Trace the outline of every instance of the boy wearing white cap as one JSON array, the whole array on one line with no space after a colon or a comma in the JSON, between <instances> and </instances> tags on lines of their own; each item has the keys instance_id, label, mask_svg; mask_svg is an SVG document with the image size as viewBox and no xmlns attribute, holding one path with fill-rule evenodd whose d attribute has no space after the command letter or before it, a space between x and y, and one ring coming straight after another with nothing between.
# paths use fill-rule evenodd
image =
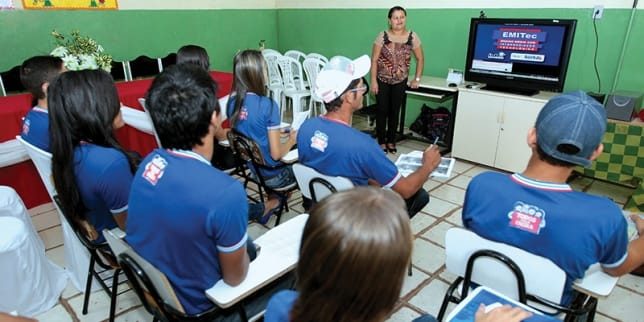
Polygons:
<instances>
[{"instance_id":1,"label":"boy wearing white cap","mask_svg":"<svg viewBox=\"0 0 644 322\"><path fill-rule=\"evenodd\" d=\"M363 96L367 91L362 79L369 71L371 62L368 56L364 55L352 61L344 56L334 56L316 78L316 93L324 100L327 111L325 115L308 120L300 127L297 139L299 159L301 163L327 175L347 177L357 186L377 185L394 190L405 199L410 217L422 209L429 202L429 194L421 187L429 175L437 166L440 161L440 156L437 146L430 147L423 153L423 165L413 173L406 177L401 176L393 162L387 158L377 143L369 136L351 127L349 123L354 111L362 108Z\"/></svg>"},{"instance_id":2,"label":"boy wearing white cap","mask_svg":"<svg viewBox=\"0 0 644 322\"><path fill-rule=\"evenodd\" d=\"M626 221L617 205L607 198L574 191L566 182L576 165L589 166L603 151L602 138L606 128L606 115L603 106L580 90L556 96L549 100L538 115L535 127L528 132L527 142L532 150L532 155L524 172L508 175L495 172L483 173L473 178L467 189L462 215L464 226L485 238L510 244L551 260L566 272L567 279L561 304L567 305L573 300L572 281L582 277L590 265L599 263L608 274L618 276L629 272L644 263L644 220L634 217L640 236L629 244Z\"/></svg>"}]
</instances>

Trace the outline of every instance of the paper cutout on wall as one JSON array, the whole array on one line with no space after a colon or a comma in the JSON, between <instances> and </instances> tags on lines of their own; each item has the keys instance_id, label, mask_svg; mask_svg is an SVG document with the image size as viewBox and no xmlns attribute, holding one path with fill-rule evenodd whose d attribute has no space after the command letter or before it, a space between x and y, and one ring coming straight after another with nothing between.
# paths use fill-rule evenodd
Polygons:
<instances>
[{"instance_id":1,"label":"paper cutout on wall","mask_svg":"<svg viewBox=\"0 0 644 322\"><path fill-rule=\"evenodd\" d=\"M0 9L14 9L13 0L0 0Z\"/></svg>"},{"instance_id":2,"label":"paper cutout on wall","mask_svg":"<svg viewBox=\"0 0 644 322\"><path fill-rule=\"evenodd\" d=\"M117 0L23 0L23 7L26 9L80 9L95 10L118 9L118 5Z\"/></svg>"}]
</instances>

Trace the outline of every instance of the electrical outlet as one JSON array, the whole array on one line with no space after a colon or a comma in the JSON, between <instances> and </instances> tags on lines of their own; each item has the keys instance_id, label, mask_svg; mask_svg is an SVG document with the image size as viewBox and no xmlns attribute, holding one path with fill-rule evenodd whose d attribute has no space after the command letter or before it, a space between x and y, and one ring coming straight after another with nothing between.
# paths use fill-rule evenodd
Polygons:
<instances>
[{"instance_id":1,"label":"electrical outlet","mask_svg":"<svg viewBox=\"0 0 644 322\"><path fill-rule=\"evenodd\" d=\"M601 19L603 15L604 6L602 5L595 5L592 12L592 16L590 16L594 19Z\"/></svg>"}]
</instances>

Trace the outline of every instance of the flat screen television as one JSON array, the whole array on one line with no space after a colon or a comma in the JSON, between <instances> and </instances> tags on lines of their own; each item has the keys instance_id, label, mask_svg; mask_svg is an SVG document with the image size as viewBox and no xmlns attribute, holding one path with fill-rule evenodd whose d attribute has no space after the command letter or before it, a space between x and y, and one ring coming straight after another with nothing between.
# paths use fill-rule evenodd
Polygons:
<instances>
[{"instance_id":1,"label":"flat screen television","mask_svg":"<svg viewBox=\"0 0 644 322\"><path fill-rule=\"evenodd\" d=\"M561 92L563 88L576 26L576 20L537 19L501 19L473 18L471 22L465 72L465 80L487 84L484 89L519 93L527 95L535 94L541 90Z\"/></svg>"}]
</instances>

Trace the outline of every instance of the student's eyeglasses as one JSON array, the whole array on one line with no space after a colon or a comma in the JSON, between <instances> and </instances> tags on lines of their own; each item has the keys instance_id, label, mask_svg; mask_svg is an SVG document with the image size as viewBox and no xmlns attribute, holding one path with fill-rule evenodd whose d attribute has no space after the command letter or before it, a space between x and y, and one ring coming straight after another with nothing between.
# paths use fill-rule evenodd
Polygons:
<instances>
[{"instance_id":1,"label":"student's eyeglasses","mask_svg":"<svg viewBox=\"0 0 644 322\"><path fill-rule=\"evenodd\" d=\"M348 90L346 91L349 92L362 92L363 97L366 93L367 86L363 85L363 86Z\"/></svg>"}]
</instances>

